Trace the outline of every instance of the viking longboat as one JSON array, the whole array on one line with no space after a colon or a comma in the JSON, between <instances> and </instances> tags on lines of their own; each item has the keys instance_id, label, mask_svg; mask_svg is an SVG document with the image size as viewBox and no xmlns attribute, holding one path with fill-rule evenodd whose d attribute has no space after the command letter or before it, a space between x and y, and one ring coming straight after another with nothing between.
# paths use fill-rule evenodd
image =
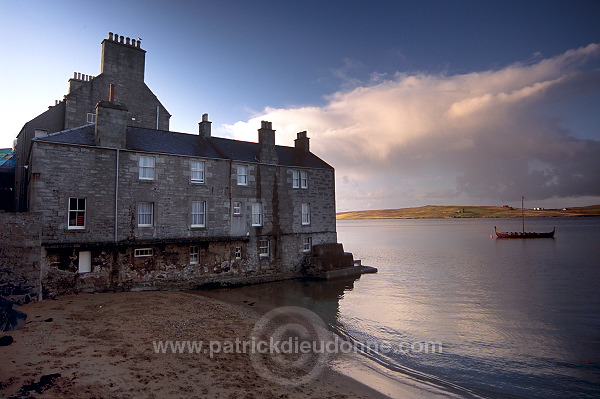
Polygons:
<instances>
[{"instance_id":1,"label":"viking longboat","mask_svg":"<svg viewBox=\"0 0 600 399\"><path fill-rule=\"evenodd\" d=\"M550 232L501 232L497 230L495 225L495 232L498 238L553 238L555 233L555 228Z\"/></svg>"},{"instance_id":2,"label":"viking longboat","mask_svg":"<svg viewBox=\"0 0 600 399\"><path fill-rule=\"evenodd\" d=\"M551 232L525 232L524 219L524 197L522 197L522 232L502 232L498 231L496 225L494 228L496 234L498 238L553 238L555 233L555 226Z\"/></svg>"}]
</instances>

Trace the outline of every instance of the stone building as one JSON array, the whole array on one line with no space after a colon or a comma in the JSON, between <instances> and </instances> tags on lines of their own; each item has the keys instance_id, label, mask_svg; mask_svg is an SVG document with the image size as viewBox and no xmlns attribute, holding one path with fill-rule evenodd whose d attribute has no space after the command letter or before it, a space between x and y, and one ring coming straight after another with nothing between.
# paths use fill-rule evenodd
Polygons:
<instances>
[{"instance_id":1,"label":"stone building","mask_svg":"<svg viewBox=\"0 0 600 399\"><path fill-rule=\"evenodd\" d=\"M33 138L46 136L51 133L95 123L95 106L99 101L108 99L110 83L119 93L119 100L128 106L127 124L132 126L168 130L170 114L144 82L146 51L141 48L139 41L110 33L108 39L102 40L101 72L97 77L76 72L68 82L69 92L46 111L25 124L18 135L15 147L16 177L15 210L24 211L28 209L27 199L28 179L27 169L29 161L30 143Z\"/></svg>"},{"instance_id":2,"label":"stone building","mask_svg":"<svg viewBox=\"0 0 600 399\"><path fill-rule=\"evenodd\" d=\"M137 41L111 35L102 42L102 73L96 77L78 76L70 81L70 91L61 102L25 125L18 138L17 163L23 166L15 181L19 190L18 207L40 216L43 273L55 281L45 283L56 292L173 288L192 288L205 283L226 281L239 282L265 281L299 276L310 266L313 249L319 247L322 254L329 244L341 249L336 233L334 169L310 151L307 132L299 132L294 147L276 145L272 122L262 121L256 142L246 142L212 136L208 115L204 114L197 133L190 134L168 131L169 114L143 82L145 53Z\"/></svg>"}]
</instances>

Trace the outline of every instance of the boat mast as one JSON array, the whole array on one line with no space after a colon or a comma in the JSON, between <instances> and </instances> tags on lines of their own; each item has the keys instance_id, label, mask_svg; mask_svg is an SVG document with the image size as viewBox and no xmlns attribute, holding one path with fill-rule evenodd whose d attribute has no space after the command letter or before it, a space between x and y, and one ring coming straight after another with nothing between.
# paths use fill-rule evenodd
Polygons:
<instances>
[{"instance_id":1,"label":"boat mast","mask_svg":"<svg viewBox=\"0 0 600 399\"><path fill-rule=\"evenodd\" d=\"M522 196L522 232L525 233L524 224L524 196Z\"/></svg>"}]
</instances>

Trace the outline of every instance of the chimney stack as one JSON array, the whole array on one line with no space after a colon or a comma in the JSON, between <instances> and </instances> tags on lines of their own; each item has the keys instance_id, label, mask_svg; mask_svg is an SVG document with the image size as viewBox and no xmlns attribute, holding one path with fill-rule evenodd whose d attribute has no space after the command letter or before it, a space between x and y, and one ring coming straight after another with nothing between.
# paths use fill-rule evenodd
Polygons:
<instances>
[{"instance_id":1,"label":"chimney stack","mask_svg":"<svg viewBox=\"0 0 600 399\"><path fill-rule=\"evenodd\" d=\"M209 114L205 113L202 116L202 120L199 124L199 135L202 137L206 138L210 138L211 136L211 124L213 123L208 120L208 115Z\"/></svg>"},{"instance_id":2,"label":"chimney stack","mask_svg":"<svg viewBox=\"0 0 600 399\"><path fill-rule=\"evenodd\" d=\"M94 137L94 143L96 146L122 149L126 147L126 134L128 118L128 109L122 104L114 102L114 85L110 83L109 90L109 101L101 101L96 104L96 117Z\"/></svg>"},{"instance_id":3,"label":"chimney stack","mask_svg":"<svg viewBox=\"0 0 600 399\"><path fill-rule=\"evenodd\" d=\"M272 123L267 121L261 121L261 129L258 130L259 136L259 157L258 155L259 162L276 165L278 162L278 158L275 146L275 130L272 129Z\"/></svg>"},{"instance_id":4,"label":"chimney stack","mask_svg":"<svg viewBox=\"0 0 600 399\"><path fill-rule=\"evenodd\" d=\"M307 137L307 133L308 132L305 131L297 133L297 138L294 140L295 148L299 149L305 152L310 152L309 140L311 140Z\"/></svg>"},{"instance_id":5,"label":"chimney stack","mask_svg":"<svg viewBox=\"0 0 600 399\"><path fill-rule=\"evenodd\" d=\"M136 40L109 32L108 39L103 39L102 44L101 73L112 76L116 76L120 79L124 80L128 79L140 82L144 82L145 66L145 55L146 51L140 48L140 39Z\"/></svg>"}]
</instances>

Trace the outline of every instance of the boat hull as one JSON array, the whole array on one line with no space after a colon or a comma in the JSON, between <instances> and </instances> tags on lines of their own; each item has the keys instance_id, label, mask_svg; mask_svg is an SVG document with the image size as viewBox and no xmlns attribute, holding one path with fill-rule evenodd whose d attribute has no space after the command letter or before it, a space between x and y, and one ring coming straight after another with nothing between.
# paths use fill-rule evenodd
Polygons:
<instances>
[{"instance_id":1,"label":"boat hull","mask_svg":"<svg viewBox=\"0 0 600 399\"><path fill-rule=\"evenodd\" d=\"M555 233L555 228L550 232L499 232L495 226L495 232L498 238L553 238Z\"/></svg>"}]
</instances>

